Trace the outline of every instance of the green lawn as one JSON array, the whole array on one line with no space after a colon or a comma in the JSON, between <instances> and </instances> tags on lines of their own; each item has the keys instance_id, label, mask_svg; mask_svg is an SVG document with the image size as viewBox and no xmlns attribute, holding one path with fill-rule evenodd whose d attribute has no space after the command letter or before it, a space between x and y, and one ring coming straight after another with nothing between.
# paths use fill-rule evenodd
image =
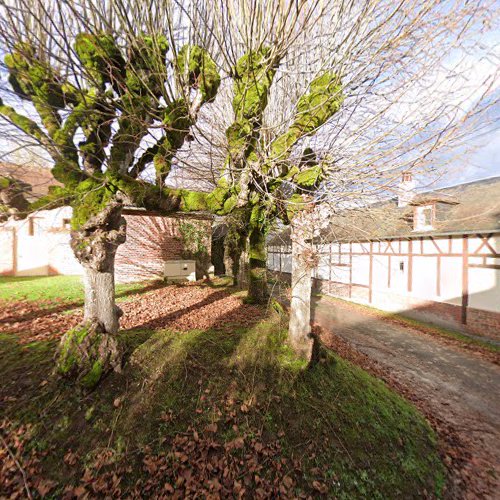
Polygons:
<instances>
[{"instance_id":1,"label":"green lawn","mask_svg":"<svg viewBox=\"0 0 500 500\"><path fill-rule=\"evenodd\" d=\"M55 301L79 305L83 303L83 289L82 278L79 276L52 276L30 277L10 277L0 276L0 300ZM150 288L156 286L155 281L126 284L120 284L116 286L116 292L118 298L140 292Z\"/></svg>"},{"instance_id":2,"label":"green lawn","mask_svg":"<svg viewBox=\"0 0 500 500\"><path fill-rule=\"evenodd\" d=\"M425 496L440 496L445 476L433 431L416 409L378 380L331 352L323 362L308 370L295 358L285 343L287 318L275 312L252 328L237 327L231 332L193 330L186 333L143 330L120 333L127 350L127 361L122 374L112 374L91 394L78 394L72 385L51 376L55 342L37 342L21 347L12 336L0 335L0 370L4 382L0 386L0 423L4 418L3 433L22 464L33 454L40 460L39 473L50 486L50 496L58 499L66 488L80 487L94 498L114 490L113 497L134 496L134 492L151 497L160 496L174 487L181 495L188 495L190 481L195 481L198 494L206 487L207 495L217 487L245 488L248 499L279 486L290 496L326 496L340 498L415 498ZM18 451L19 442L9 436L22 426L23 449ZM16 468L12 466L5 478L14 476Z\"/></svg>"}]
</instances>

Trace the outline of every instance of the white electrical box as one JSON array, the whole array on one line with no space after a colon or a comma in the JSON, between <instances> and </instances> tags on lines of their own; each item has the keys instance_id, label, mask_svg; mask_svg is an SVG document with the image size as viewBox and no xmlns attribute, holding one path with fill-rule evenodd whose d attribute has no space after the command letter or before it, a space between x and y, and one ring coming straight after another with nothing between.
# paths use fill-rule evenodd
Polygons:
<instances>
[{"instance_id":1,"label":"white electrical box","mask_svg":"<svg viewBox=\"0 0 500 500\"><path fill-rule=\"evenodd\" d=\"M169 260L165 261L164 268L164 276L167 280L182 281L186 280L189 281L196 281L196 275L195 268L196 264L194 260Z\"/></svg>"}]
</instances>

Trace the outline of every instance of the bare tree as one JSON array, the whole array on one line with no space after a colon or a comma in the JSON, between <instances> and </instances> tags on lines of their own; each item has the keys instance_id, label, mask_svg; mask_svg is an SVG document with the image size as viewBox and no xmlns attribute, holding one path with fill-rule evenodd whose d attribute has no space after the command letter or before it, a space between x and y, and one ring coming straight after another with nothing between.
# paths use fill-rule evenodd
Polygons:
<instances>
[{"instance_id":1,"label":"bare tree","mask_svg":"<svg viewBox=\"0 0 500 500\"><path fill-rule=\"evenodd\" d=\"M306 206L322 204L329 207L330 213L347 208L363 208L394 190L402 169L425 173L430 182L463 152L468 140L492 121L487 115L497 102L498 61L488 40L489 18L498 7L492 2L406 0L396 3L389 1L277 1L225 0L209 11L202 2L196 4L197 19L210 28L210 43L216 47L218 61L232 81L232 124L227 128L227 101L214 103L211 117L198 123L193 144L208 156L212 153L205 143L220 149L224 132L227 155L217 154L225 160L218 166L223 175L217 191L219 208L242 213L248 227L250 268L250 297L257 301L265 299L265 234L277 219L288 225ZM298 315L292 307L290 330L307 338L310 326L297 328ZM306 150L311 157L311 161L303 161ZM210 135L219 139L210 143ZM477 61L483 71L477 72Z\"/></svg>"},{"instance_id":2,"label":"bare tree","mask_svg":"<svg viewBox=\"0 0 500 500\"><path fill-rule=\"evenodd\" d=\"M52 173L59 184L36 207L69 204L73 207L71 247L85 270L85 323L63 336L59 352L58 369L63 374L76 374L84 385L92 387L109 368L120 369L121 353L116 337L121 313L114 300L114 262L116 250L125 240L125 220L121 215L124 204L139 205L162 213L205 208L205 194L164 186L177 150L190 138L190 130L203 104L214 99L220 83L218 69L206 50L189 42L193 38L186 12L171 2L159 0L147 6L135 0L105 2L86 0L79 2L50 2L39 0L15 0L1 3L0 39L9 76L9 90L0 102L0 113L10 125L9 130L26 137L46 151L53 162ZM142 176L150 166L154 166L154 183L145 181ZM15 192L10 184L2 194ZM27 207L19 206L18 213Z\"/></svg>"}]
</instances>

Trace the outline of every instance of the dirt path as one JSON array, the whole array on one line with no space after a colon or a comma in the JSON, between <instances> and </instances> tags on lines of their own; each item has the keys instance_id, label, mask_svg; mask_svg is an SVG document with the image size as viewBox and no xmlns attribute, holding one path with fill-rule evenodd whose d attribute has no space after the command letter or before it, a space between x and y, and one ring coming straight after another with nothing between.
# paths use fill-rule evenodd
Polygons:
<instances>
[{"instance_id":1,"label":"dirt path","mask_svg":"<svg viewBox=\"0 0 500 500\"><path fill-rule=\"evenodd\" d=\"M382 377L391 385L411 399L421 408L440 433L446 460L451 469L453 486L448 493L449 497L474 498L498 498L500 471L500 368L479 356L445 344L412 328L393 321L370 315L358 307L323 298L316 302L314 309L314 320L327 331L326 343L364 367Z\"/></svg>"}]
</instances>

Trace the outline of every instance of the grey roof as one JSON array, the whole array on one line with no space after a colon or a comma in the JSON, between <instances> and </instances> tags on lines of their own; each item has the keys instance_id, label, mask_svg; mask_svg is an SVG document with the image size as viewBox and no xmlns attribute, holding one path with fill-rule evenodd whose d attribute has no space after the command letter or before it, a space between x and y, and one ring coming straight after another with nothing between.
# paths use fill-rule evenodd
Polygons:
<instances>
[{"instance_id":1,"label":"grey roof","mask_svg":"<svg viewBox=\"0 0 500 500\"><path fill-rule=\"evenodd\" d=\"M500 230L500 176L444 188L418 193L407 207L398 207L396 198L360 209L350 209L331 217L329 227L322 231L321 241L359 241L397 237L425 236L443 234L494 231ZM435 203L435 222L432 230L419 232L413 230L413 217L415 206ZM270 238L270 243L276 245L290 243L289 228Z\"/></svg>"}]
</instances>

